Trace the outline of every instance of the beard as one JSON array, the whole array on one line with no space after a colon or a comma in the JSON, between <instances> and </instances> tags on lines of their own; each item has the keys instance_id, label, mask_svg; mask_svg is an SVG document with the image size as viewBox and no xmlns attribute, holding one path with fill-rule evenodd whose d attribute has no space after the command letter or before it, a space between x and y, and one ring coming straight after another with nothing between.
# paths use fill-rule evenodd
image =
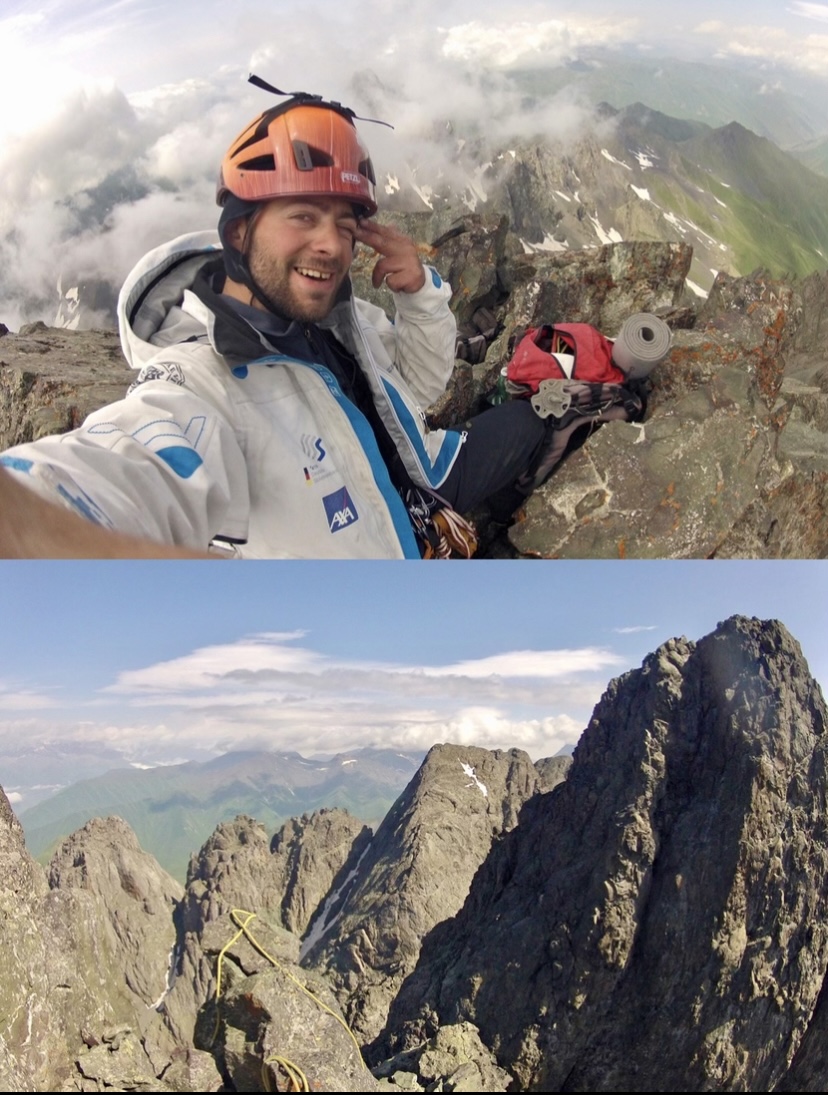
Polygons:
<instances>
[{"instance_id":1,"label":"beard","mask_svg":"<svg viewBox=\"0 0 828 1095\"><path fill-rule=\"evenodd\" d=\"M293 257L287 259L266 255L263 248L257 245L254 234L248 254L248 266L256 295L269 310L287 319L303 322L318 322L328 315L332 308L348 270L334 260L324 261L318 258L302 262ZM316 270L331 275L328 280L317 280L297 272L296 266Z\"/></svg>"}]
</instances>

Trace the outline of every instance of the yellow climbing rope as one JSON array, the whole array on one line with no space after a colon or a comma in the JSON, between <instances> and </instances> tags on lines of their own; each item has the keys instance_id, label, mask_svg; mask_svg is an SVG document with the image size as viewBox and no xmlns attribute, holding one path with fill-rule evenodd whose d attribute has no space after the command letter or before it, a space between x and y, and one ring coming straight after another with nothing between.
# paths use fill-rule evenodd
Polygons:
<instances>
[{"instance_id":1,"label":"yellow climbing rope","mask_svg":"<svg viewBox=\"0 0 828 1095\"><path fill-rule=\"evenodd\" d=\"M270 1089L266 1065L273 1063L279 1064L287 1076L290 1086L287 1090L301 1092L310 1092L311 1090L307 1077L299 1067L285 1058L274 1055L265 1059L262 1066L262 1083L264 1090L269 1093Z\"/></svg>"},{"instance_id":2,"label":"yellow climbing rope","mask_svg":"<svg viewBox=\"0 0 828 1095\"><path fill-rule=\"evenodd\" d=\"M223 962L226 952L244 935L256 951L260 954L321 1008L342 1025L355 1045L359 1059L363 1066L367 1070L359 1044L344 1019L322 1001L286 969L281 964L278 960L266 951L249 929L249 924L258 914L234 908L230 914L232 920L239 927L238 931L222 949L218 956L216 974L216 1003L221 996ZM303 1083L307 1085L291 1088L298 1091L310 1091L307 1080L299 1068L280 1056L266 1059L265 1064L272 1060L277 1062L284 1068L292 1083ZM217 1035L220 1020L217 1012L213 1041ZM290 1071L295 1069L295 1075Z\"/></svg>"}]
</instances>

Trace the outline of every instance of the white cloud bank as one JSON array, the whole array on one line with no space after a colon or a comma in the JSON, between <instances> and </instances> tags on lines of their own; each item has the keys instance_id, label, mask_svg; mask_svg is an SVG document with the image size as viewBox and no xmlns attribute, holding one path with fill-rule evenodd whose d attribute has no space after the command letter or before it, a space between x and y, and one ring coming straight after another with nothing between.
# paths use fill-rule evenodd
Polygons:
<instances>
[{"instance_id":1,"label":"white cloud bank","mask_svg":"<svg viewBox=\"0 0 828 1095\"><path fill-rule=\"evenodd\" d=\"M549 4L511 5L425 0L414 9L395 0L348 0L287 9L278 4L268 16L247 0L230 9L212 0L188 1L148 11L139 0L96 0L80 6L53 0L35 11L18 1L0 24L5 59L0 74L0 99L7 105L0 120L0 317L13 330L29 319L54 320L59 273L63 289L99 278L117 287L133 264L150 248L178 235L215 224L214 187L220 155L246 122L273 100L245 82L252 70L289 91L307 89L344 102L366 115L393 122L395 131L365 124L361 128L381 175L410 178L409 164L417 164L420 182L453 178L459 165L433 142L449 119L494 141L545 134L564 138L582 133L587 113L570 92L531 107L510 78L517 69L551 70L608 51L693 50L709 56L758 60L772 73L781 65L822 77L828 72L828 35L794 33L789 27L705 19L700 8L695 26L677 26L674 13L640 1L603 18L587 3L550 12ZM794 2L788 10L810 21L825 22L828 6Z\"/></svg>"},{"instance_id":2,"label":"white cloud bank","mask_svg":"<svg viewBox=\"0 0 828 1095\"><path fill-rule=\"evenodd\" d=\"M625 664L621 656L602 648L514 651L443 665L413 665L332 658L302 644L303 631L257 634L233 643L206 646L181 657L123 672L84 707L83 722L61 719L59 738L64 741L101 741L135 763L154 763L187 753L257 747L294 750L306 754L374 746L425 750L438 740L491 748L523 748L535 758L551 755L576 742L611 673ZM30 744L56 739L56 723L28 719L26 734ZM15 724L0 721L0 739L13 732ZM136 716L151 709L158 714L150 720ZM97 707L102 717L88 720Z\"/></svg>"}]
</instances>

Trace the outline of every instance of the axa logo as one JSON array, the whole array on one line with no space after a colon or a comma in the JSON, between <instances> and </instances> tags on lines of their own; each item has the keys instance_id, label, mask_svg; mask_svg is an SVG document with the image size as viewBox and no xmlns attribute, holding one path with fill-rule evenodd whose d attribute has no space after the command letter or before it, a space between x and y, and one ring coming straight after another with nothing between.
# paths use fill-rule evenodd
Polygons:
<instances>
[{"instance_id":1,"label":"axa logo","mask_svg":"<svg viewBox=\"0 0 828 1095\"><path fill-rule=\"evenodd\" d=\"M358 512L345 486L331 494L323 497L323 501L328 521L330 533L334 533L349 526L358 520Z\"/></svg>"}]
</instances>

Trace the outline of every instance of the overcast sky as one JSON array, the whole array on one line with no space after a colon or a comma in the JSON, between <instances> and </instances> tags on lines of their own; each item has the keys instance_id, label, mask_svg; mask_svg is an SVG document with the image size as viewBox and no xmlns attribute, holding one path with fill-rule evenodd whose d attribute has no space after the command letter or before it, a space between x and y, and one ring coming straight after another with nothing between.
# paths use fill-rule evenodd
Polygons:
<instances>
[{"instance_id":1,"label":"overcast sky","mask_svg":"<svg viewBox=\"0 0 828 1095\"><path fill-rule=\"evenodd\" d=\"M372 107L397 128L364 126L378 168L393 172L413 152L426 166L428 126L449 109L458 120L476 119L492 130L538 125L538 117L526 117L508 83L508 72L517 67L556 67L606 48L646 57L667 55L763 64L769 84L788 85L796 72L825 79L828 72L828 5L787 0L698 1L683 9L649 0L516 3L488 0L422 0L415 5L394 0L324 0L312 4L157 0L4 0L0 25L3 54L0 87L0 319L16 331L23 317L19 298L37 296L56 302L58 273L70 269L80 278L102 273L117 285L146 249L183 232L210 226L215 222L214 185L220 155L246 122L274 100L245 82L251 70L287 90L311 90L361 108ZM111 209L86 208L80 195L115 174L141 192L129 200L115 194ZM577 104L566 100L545 109L544 131L576 132L583 119ZM370 90L373 74L390 92L360 95L353 81Z\"/></svg>"},{"instance_id":2,"label":"overcast sky","mask_svg":"<svg viewBox=\"0 0 828 1095\"><path fill-rule=\"evenodd\" d=\"M629 562L526 562L402 565L390 563L10 563L0 564L0 760L54 741L96 748L110 760L146 764L205 758L233 748L252 746L314 754L377 745L424 751L437 741L494 748L522 747L535 759L574 745L609 679L640 665L646 655L673 635L699 639L732 613L780 619L799 641L817 680L828 681L825 621L828 617L828 562ZM0 784L16 793L1 769Z\"/></svg>"}]
</instances>

